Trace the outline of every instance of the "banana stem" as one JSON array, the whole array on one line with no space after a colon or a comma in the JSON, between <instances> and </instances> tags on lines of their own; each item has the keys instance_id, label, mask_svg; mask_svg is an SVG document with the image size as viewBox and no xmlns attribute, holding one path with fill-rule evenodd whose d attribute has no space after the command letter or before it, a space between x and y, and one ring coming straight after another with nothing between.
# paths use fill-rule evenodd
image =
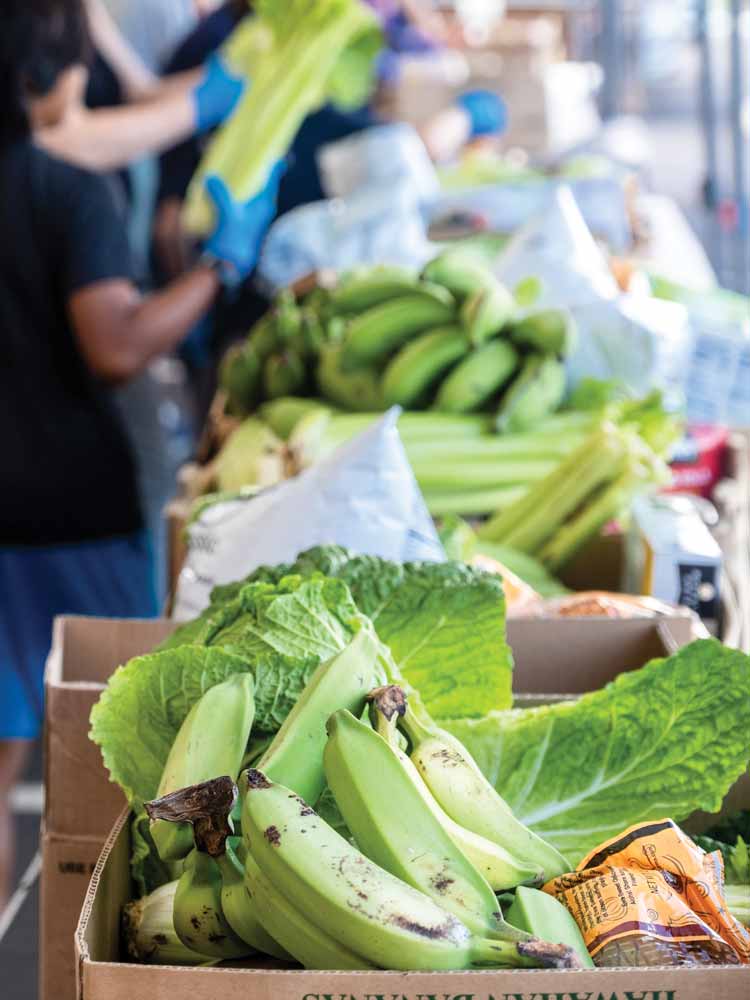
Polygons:
<instances>
[{"instance_id":1,"label":"banana stem","mask_svg":"<svg viewBox=\"0 0 750 1000\"><path fill-rule=\"evenodd\" d=\"M233 832L230 816L236 804L238 795L237 787L230 777L221 777L187 787L168 794L158 799L145 803L145 809L150 819L178 823L192 823L195 845L198 854L206 854L216 859L225 853L227 839Z\"/></svg>"},{"instance_id":2,"label":"banana stem","mask_svg":"<svg viewBox=\"0 0 750 1000\"><path fill-rule=\"evenodd\" d=\"M489 939L476 939L472 951L471 966L475 968L490 967L514 967L568 969L581 968L581 963L573 950L567 946L544 941L532 937L522 941L508 941Z\"/></svg>"}]
</instances>

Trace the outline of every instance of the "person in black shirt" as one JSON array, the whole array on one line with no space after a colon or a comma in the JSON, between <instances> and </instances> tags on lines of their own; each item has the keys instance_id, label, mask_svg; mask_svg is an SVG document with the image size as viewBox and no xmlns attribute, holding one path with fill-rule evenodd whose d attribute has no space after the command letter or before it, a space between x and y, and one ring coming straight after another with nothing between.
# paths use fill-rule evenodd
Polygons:
<instances>
[{"instance_id":1,"label":"person in black shirt","mask_svg":"<svg viewBox=\"0 0 750 1000\"><path fill-rule=\"evenodd\" d=\"M133 283L123 222L108 179L51 156L37 144L36 134L55 127L81 100L86 83L86 22L80 0L5 0L0 38L0 86L5 104L0 124L0 415L4 443L0 493L0 911L8 891L11 834L7 794L23 762L26 741L37 737L42 713L42 673L54 615L65 612L105 616L156 615L148 540L144 534L132 455L107 388L136 376L154 357L175 347L213 303L223 284L239 280L254 267L260 241L273 216L280 169L272 170L266 189L245 205L237 205L219 178L209 178L205 186L215 208L216 226L197 265L159 293L144 298Z\"/></svg>"}]
</instances>

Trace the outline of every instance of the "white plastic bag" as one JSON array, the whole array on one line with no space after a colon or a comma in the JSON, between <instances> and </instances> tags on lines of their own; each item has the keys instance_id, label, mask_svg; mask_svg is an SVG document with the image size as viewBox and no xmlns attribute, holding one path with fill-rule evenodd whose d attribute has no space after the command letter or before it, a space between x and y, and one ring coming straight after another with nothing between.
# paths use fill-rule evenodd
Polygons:
<instances>
[{"instance_id":1,"label":"white plastic bag","mask_svg":"<svg viewBox=\"0 0 750 1000\"><path fill-rule=\"evenodd\" d=\"M534 275L540 278L543 286L539 307L570 307L604 299L614 299L617 294L617 285L604 257L586 224L570 188L560 185L551 195L547 204L517 232L496 262L495 269L497 275L510 289L524 278Z\"/></svg>"},{"instance_id":2,"label":"white plastic bag","mask_svg":"<svg viewBox=\"0 0 750 1000\"><path fill-rule=\"evenodd\" d=\"M261 565L293 561L300 552L318 544L340 544L358 553L375 555L398 562L413 561L444 561L445 555L411 469L396 426L400 410L395 408L373 423L370 428L297 477L251 498L216 503L206 508L189 528L188 555L178 581L174 615L179 621L196 617L208 604L213 586L241 579Z\"/></svg>"}]
</instances>

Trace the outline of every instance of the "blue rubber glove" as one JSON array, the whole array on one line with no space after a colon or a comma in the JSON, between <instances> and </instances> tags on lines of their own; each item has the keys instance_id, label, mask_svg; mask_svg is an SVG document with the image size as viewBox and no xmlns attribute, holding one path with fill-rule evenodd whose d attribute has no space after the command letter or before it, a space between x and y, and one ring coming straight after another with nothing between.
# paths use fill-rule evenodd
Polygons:
<instances>
[{"instance_id":1,"label":"blue rubber glove","mask_svg":"<svg viewBox=\"0 0 750 1000\"><path fill-rule=\"evenodd\" d=\"M464 94L458 98L457 104L467 113L470 120L472 138L500 134L506 130L508 118L506 105L498 95L488 90L475 90Z\"/></svg>"},{"instance_id":2,"label":"blue rubber glove","mask_svg":"<svg viewBox=\"0 0 750 1000\"><path fill-rule=\"evenodd\" d=\"M237 285L249 275L257 262L262 242L276 212L279 183L286 169L286 162L282 160L275 164L263 189L246 203L237 203L223 180L218 175L210 175L205 182L205 189L215 208L216 216L216 225L212 234L205 242L203 253L222 264L222 279L227 286Z\"/></svg>"},{"instance_id":3,"label":"blue rubber glove","mask_svg":"<svg viewBox=\"0 0 750 1000\"><path fill-rule=\"evenodd\" d=\"M201 133L212 129L223 122L232 112L242 96L248 82L245 78L232 75L220 54L216 52L210 56L204 65L204 73L201 81L193 91L196 110L196 130Z\"/></svg>"}]
</instances>

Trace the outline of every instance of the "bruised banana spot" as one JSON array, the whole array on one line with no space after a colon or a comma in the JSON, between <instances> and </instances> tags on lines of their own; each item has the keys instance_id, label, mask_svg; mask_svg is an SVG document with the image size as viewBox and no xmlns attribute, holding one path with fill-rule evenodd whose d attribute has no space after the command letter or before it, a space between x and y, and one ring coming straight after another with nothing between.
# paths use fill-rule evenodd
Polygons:
<instances>
[{"instance_id":1,"label":"bruised banana spot","mask_svg":"<svg viewBox=\"0 0 750 1000\"><path fill-rule=\"evenodd\" d=\"M201 924L199 919L197 916L193 916L190 920L191 925L197 932L200 928Z\"/></svg>"},{"instance_id":2,"label":"bruised banana spot","mask_svg":"<svg viewBox=\"0 0 750 1000\"><path fill-rule=\"evenodd\" d=\"M153 936L153 940L156 945L164 946L168 944L168 939L166 935L161 933L158 933Z\"/></svg>"},{"instance_id":3,"label":"bruised banana spot","mask_svg":"<svg viewBox=\"0 0 750 1000\"><path fill-rule=\"evenodd\" d=\"M270 825L264 832L264 836L268 843L277 848L281 843L281 836L279 830L275 825Z\"/></svg>"},{"instance_id":4,"label":"bruised banana spot","mask_svg":"<svg viewBox=\"0 0 750 1000\"><path fill-rule=\"evenodd\" d=\"M246 771L246 774L248 789L253 790L259 790L271 788L271 784L266 777L261 771L251 768Z\"/></svg>"},{"instance_id":5,"label":"bruised banana spot","mask_svg":"<svg viewBox=\"0 0 750 1000\"><path fill-rule=\"evenodd\" d=\"M447 924L443 924L436 927L429 927L400 914L396 914L391 917L390 922L403 929L425 938L432 940L441 940L449 938L449 928Z\"/></svg>"},{"instance_id":6,"label":"bruised banana spot","mask_svg":"<svg viewBox=\"0 0 750 1000\"><path fill-rule=\"evenodd\" d=\"M434 888L439 894L445 894L450 886L455 883L455 879L449 877L445 875L440 876L435 876L431 881Z\"/></svg>"}]
</instances>

